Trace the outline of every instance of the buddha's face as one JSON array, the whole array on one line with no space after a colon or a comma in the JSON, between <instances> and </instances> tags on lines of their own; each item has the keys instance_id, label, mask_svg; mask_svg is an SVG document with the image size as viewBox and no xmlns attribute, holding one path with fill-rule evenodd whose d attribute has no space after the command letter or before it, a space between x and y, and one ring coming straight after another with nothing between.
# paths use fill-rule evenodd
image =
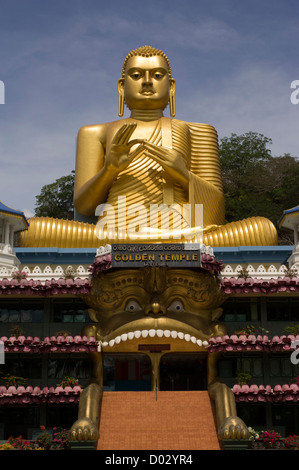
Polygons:
<instances>
[{"instance_id":1,"label":"buddha's face","mask_svg":"<svg viewBox=\"0 0 299 470\"><path fill-rule=\"evenodd\" d=\"M162 56L143 57L139 56L132 56L127 62L124 82L120 80L120 86L123 87L125 101L129 109L141 109L150 110L163 109L167 106L169 99L170 89L174 84L174 80L169 78L167 62Z\"/></svg>"}]
</instances>

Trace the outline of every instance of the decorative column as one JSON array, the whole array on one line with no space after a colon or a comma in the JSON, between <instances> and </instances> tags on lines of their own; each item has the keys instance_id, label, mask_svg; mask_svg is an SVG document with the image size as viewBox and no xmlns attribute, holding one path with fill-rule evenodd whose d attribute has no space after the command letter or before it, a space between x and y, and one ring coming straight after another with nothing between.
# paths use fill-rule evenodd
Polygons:
<instances>
[{"instance_id":1,"label":"decorative column","mask_svg":"<svg viewBox=\"0 0 299 470\"><path fill-rule=\"evenodd\" d=\"M293 231L294 237L294 248L292 253L288 260L289 268L299 273L299 206L284 211L282 216L279 222L279 228L284 229L289 231Z\"/></svg>"},{"instance_id":2,"label":"decorative column","mask_svg":"<svg viewBox=\"0 0 299 470\"><path fill-rule=\"evenodd\" d=\"M14 245L14 234L17 232L22 232L28 228L28 223L23 213L15 210L5 205L0 201L0 221L1 229L0 246L1 244L0 253L0 270L2 276L10 276L14 270L19 269L20 263L13 249Z\"/></svg>"},{"instance_id":3,"label":"decorative column","mask_svg":"<svg viewBox=\"0 0 299 470\"><path fill-rule=\"evenodd\" d=\"M10 244L10 225L8 221L6 219L5 224L5 230L4 243L6 246Z\"/></svg>"}]
</instances>

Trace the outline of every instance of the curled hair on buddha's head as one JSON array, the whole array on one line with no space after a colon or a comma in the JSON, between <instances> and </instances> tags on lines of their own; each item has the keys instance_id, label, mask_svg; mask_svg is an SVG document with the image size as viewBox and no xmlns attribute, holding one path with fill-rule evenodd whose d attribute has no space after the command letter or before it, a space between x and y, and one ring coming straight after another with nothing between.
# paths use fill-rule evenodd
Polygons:
<instances>
[{"instance_id":1,"label":"curled hair on buddha's head","mask_svg":"<svg viewBox=\"0 0 299 470\"><path fill-rule=\"evenodd\" d=\"M172 78L171 72L171 68L170 63L168 58L164 52L151 46L142 46L142 47L132 50L125 58L122 70L122 78L126 77L125 76L125 71L127 62L130 57L138 56L143 57L161 56L166 60L168 68L168 72L169 78Z\"/></svg>"}]
</instances>

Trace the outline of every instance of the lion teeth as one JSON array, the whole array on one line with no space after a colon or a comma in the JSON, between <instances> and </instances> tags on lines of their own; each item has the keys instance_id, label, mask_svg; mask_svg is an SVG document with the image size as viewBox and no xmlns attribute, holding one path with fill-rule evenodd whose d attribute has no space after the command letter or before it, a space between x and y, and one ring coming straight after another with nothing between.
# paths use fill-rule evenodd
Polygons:
<instances>
[{"instance_id":1,"label":"lion teeth","mask_svg":"<svg viewBox=\"0 0 299 470\"><path fill-rule=\"evenodd\" d=\"M148 337L153 338L156 336L159 338L165 337L168 338L170 337L174 339L178 338L182 340L196 344L200 347L204 346L208 346L208 341L203 341L187 333L180 332L160 329L157 330L153 329L148 330L138 330L127 333L122 334L118 336L113 339L109 340L109 342L105 341L100 341L98 347L98 351L100 352L102 347L112 347L116 344L119 344L128 340L143 338L147 338Z\"/></svg>"}]
</instances>

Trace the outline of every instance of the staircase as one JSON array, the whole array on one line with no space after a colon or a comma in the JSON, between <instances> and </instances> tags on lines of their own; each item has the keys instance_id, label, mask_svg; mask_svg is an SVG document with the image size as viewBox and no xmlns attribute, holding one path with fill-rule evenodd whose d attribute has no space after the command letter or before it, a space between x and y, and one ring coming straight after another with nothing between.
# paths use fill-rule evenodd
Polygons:
<instances>
[{"instance_id":1,"label":"staircase","mask_svg":"<svg viewBox=\"0 0 299 470\"><path fill-rule=\"evenodd\" d=\"M161 391L157 392L103 392L99 432L100 436L97 446L98 450L221 450L216 430L212 404L207 391Z\"/></svg>"}]
</instances>

